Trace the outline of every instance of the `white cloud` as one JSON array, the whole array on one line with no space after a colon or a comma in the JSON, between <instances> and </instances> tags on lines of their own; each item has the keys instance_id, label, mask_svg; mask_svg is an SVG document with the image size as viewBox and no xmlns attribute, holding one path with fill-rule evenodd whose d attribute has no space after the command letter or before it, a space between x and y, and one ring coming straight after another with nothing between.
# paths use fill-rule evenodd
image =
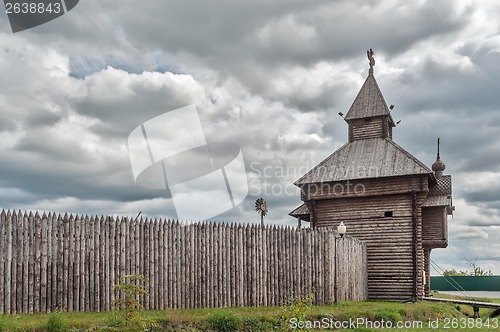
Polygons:
<instances>
[{"instance_id":1,"label":"white cloud","mask_svg":"<svg viewBox=\"0 0 500 332\"><path fill-rule=\"evenodd\" d=\"M270 211L267 222L277 224L295 224L286 214L301 201L291 182L301 175L290 169L305 171L346 142L346 124L337 114L346 113L367 74L366 48L373 47L376 59L375 74L388 104L396 104L393 117L404 120L394 131L395 140L430 166L435 159L435 138L442 138L442 157L454 179L455 218L450 220L450 248L432 253L441 263L459 267L464 255L477 252L487 268L500 273L499 248L495 247L500 221L500 159L498 74L500 70L500 27L498 20L500 5L495 2L451 1L385 2L334 1L259 1L247 2L215 1L209 5L152 1L142 3L139 11L132 1L82 2L67 15L46 25L20 33L0 32L0 123L0 197L7 207L105 214L120 213L135 215L137 211L156 216L173 216L173 204L166 193L145 191L135 186L127 154L126 137L135 127L159 114L191 104L196 104L208 140L234 142L241 146L246 165L256 162L275 171L289 168L286 174L268 177L253 170L248 171L252 190L266 195ZM259 222L252 205L256 195L250 195L244 203L219 217L225 220Z\"/></svg>"}]
</instances>

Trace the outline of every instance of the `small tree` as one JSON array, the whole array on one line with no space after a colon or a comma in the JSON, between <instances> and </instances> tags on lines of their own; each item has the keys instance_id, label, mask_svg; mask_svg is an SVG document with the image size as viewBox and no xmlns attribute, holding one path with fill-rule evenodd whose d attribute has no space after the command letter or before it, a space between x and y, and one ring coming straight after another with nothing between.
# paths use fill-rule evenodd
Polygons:
<instances>
[{"instance_id":1,"label":"small tree","mask_svg":"<svg viewBox=\"0 0 500 332\"><path fill-rule=\"evenodd\" d=\"M135 275L125 275L120 277L119 283L114 285L114 290L117 294L117 298L112 303L115 309L123 312L125 321L117 326L105 328L104 330L109 331L119 330L120 331L128 331L145 330L148 326L153 328L156 324L145 319L140 315L140 311L144 309L140 301L140 300L146 297L150 297L150 295L146 290L144 285L150 281L143 276L144 275L137 274Z\"/></svg>"}]
</instances>

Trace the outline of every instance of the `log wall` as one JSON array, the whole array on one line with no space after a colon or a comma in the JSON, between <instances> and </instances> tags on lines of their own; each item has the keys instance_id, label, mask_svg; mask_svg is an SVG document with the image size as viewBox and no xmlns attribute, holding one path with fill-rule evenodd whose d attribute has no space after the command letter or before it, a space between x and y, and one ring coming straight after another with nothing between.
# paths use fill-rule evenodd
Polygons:
<instances>
[{"instance_id":1,"label":"log wall","mask_svg":"<svg viewBox=\"0 0 500 332\"><path fill-rule=\"evenodd\" d=\"M408 300L423 295L423 269L422 224L421 205L424 196L415 194L415 202L413 202L413 193L391 195L344 198L325 200L326 199L314 201L315 209L314 213L317 227L337 227L341 220L346 225L349 234L366 243L367 249L368 277L368 293L370 299ZM393 215L386 218L386 212Z\"/></svg>"},{"instance_id":2,"label":"log wall","mask_svg":"<svg viewBox=\"0 0 500 332\"><path fill-rule=\"evenodd\" d=\"M2 211L0 218L0 313L24 313L61 311L112 311L111 301L116 297L112 290L121 275L142 274L151 281L146 287L152 296L143 304L147 309L224 307L247 306L278 306L291 297L314 293L316 304L332 303L335 269L335 240L338 246L339 300L367 300L367 258L365 245L357 239L347 236L340 240L331 229L315 230L265 226L208 223L184 224L168 220L141 219L136 221L128 218L96 217L30 213Z\"/></svg>"},{"instance_id":3,"label":"log wall","mask_svg":"<svg viewBox=\"0 0 500 332\"><path fill-rule=\"evenodd\" d=\"M378 137L383 138L387 137L392 140L392 127L390 121L387 116L379 116L377 117L365 118L353 120L349 120L349 141L351 142L355 140L364 139L376 138Z\"/></svg>"},{"instance_id":4,"label":"log wall","mask_svg":"<svg viewBox=\"0 0 500 332\"><path fill-rule=\"evenodd\" d=\"M435 248L439 247L444 248L447 246L447 214L446 207L425 207L422 212L423 214L423 240L424 246Z\"/></svg>"}]
</instances>

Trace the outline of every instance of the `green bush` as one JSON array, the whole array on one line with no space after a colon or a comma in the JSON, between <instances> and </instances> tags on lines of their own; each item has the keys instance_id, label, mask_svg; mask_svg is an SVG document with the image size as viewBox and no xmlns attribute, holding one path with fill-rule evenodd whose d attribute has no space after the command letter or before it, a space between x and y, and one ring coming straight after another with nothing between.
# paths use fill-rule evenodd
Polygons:
<instances>
[{"instance_id":1,"label":"green bush","mask_svg":"<svg viewBox=\"0 0 500 332\"><path fill-rule=\"evenodd\" d=\"M47 324L47 330L50 332L61 332L68 331L68 323L66 319L60 314L52 314L49 318Z\"/></svg>"},{"instance_id":2,"label":"green bush","mask_svg":"<svg viewBox=\"0 0 500 332\"><path fill-rule=\"evenodd\" d=\"M275 319L271 319L267 317L247 317L243 319L242 325L242 331L249 332L260 332L275 331L279 329L279 322Z\"/></svg>"},{"instance_id":3,"label":"green bush","mask_svg":"<svg viewBox=\"0 0 500 332\"><path fill-rule=\"evenodd\" d=\"M393 323L394 324L397 322L402 320L400 313L394 310L390 309L383 309L381 310L377 310L375 314L374 319L376 321L384 321L388 322L389 321Z\"/></svg>"},{"instance_id":4,"label":"green bush","mask_svg":"<svg viewBox=\"0 0 500 332\"><path fill-rule=\"evenodd\" d=\"M295 319L298 321L305 321L307 318L307 316L310 312L312 305L314 301L314 293L310 294L291 298L281 307L282 315L281 314L282 328L284 330L293 330L290 326L291 319ZM300 329L296 329L293 331L303 331Z\"/></svg>"},{"instance_id":5,"label":"green bush","mask_svg":"<svg viewBox=\"0 0 500 332\"><path fill-rule=\"evenodd\" d=\"M230 313L217 312L212 315L208 317L208 322L211 328L216 331L221 332L227 332L238 331L241 322L237 317Z\"/></svg>"}]
</instances>

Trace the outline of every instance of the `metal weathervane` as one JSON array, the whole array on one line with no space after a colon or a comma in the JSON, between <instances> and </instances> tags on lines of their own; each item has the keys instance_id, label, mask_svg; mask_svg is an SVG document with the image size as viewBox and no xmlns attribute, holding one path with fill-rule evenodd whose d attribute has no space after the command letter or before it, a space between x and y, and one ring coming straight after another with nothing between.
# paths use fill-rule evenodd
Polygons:
<instances>
[{"instance_id":1,"label":"metal weathervane","mask_svg":"<svg viewBox=\"0 0 500 332\"><path fill-rule=\"evenodd\" d=\"M255 210L261 217L261 226L264 226L264 216L266 216L268 211L266 201L262 198L260 198L256 200L255 205Z\"/></svg>"}]
</instances>

